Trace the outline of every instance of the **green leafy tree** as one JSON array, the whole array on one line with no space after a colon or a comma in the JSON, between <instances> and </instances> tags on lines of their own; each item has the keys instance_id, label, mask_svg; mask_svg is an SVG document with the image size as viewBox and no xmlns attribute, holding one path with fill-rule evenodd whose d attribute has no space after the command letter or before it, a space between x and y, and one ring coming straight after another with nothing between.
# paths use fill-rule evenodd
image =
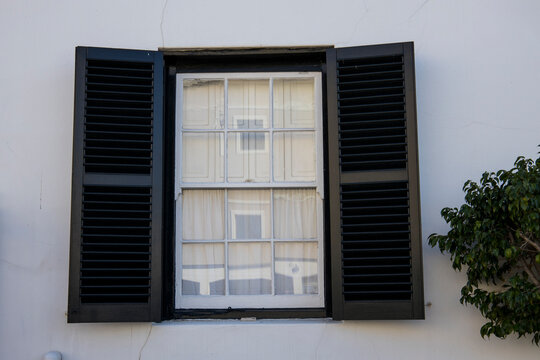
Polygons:
<instances>
[{"instance_id":1,"label":"green leafy tree","mask_svg":"<svg viewBox=\"0 0 540 360\"><path fill-rule=\"evenodd\" d=\"M539 346L540 338L540 156L536 161L519 157L510 171L501 170L496 173L485 172L482 176L479 184L469 180L464 184L465 202L460 208L444 208L441 212L442 216L451 227L447 235L432 234L428 237L430 245L450 254L453 269L466 271L467 281L461 290L461 303L475 306L488 321L480 329L482 337L493 335L502 339L515 332L519 337L530 335L535 343Z\"/></svg>"}]
</instances>

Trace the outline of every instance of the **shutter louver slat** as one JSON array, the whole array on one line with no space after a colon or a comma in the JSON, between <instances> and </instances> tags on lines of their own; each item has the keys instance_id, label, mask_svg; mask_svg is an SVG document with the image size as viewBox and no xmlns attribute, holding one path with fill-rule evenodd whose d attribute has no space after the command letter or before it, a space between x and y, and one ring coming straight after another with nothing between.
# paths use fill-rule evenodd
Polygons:
<instances>
[{"instance_id":1,"label":"shutter louver slat","mask_svg":"<svg viewBox=\"0 0 540 360\"><path fill-rule=\"evenodd\" d=\"M423 302L418 183L413 52L411 43L405 43L329 50L327 54L329 110L329 172L333 318L338 319L402 319L423 318Z\"/></svg>"},{"instance_id":2,"label":"shutter louver slat","mask_svg":"<svg viewBox=\"0 0 540 360\"><path fill-rule=\"evenodd\" d=\"M337 88L355 91L351 97L341 93L338 99L338 110L340 134L340 162L342 171L362 171L369 170L402 169L406 167L406 151L404 147L395 152L396 143L404 143L406 137L405 116L403 60L403 56L389 56L364 59L342 60L337 61ZM400 86L393 87L394 94L380 95L376 90L386 86L388 81L398 81ZM359 143L378 146L381 151L375 152L367 152L353 146ZM366 90L365 81L354 81L360 79L370 79L368 85L370 90ZM386 148L389 144L395 148Z\"/></svg>"},{"instance_id":3,"label":"shutter louver slat","mask_svg":"<svg viewBox=\"0 0 540 360\"><path fill-rule=\"evenodd\" d=\"M163 71L161 54L155 52L90 48L77 48L72 215L72 232L70 260L70 293L68 322L155 321L161 321L161 252L162 116L162 101Z\"/></svg>"},{"instance_id":4,"label":"shutter louver slat","mask_svg":"<svg viewBox=\"0 0 540 360\"><path fill-rule=\"evenodd\" d=\"M362 214L362 206L372 207L378 205L384 204L392 209L397 205L408 205L408 191L406 182L382 183L342 185L341 190L342 248L342 260L344 264L344 275L343 284L345 300L395 300L410 299L411 293L411 261L409 244L403 248L395 248L393 241L408 233L409 225L409 215L406 207L399 214L394 210L392 215L384 214L371 215L367 217ZM382 275L375 270L379 269L384 273L389 268L397 267L399 271L395 277L385 277L385 283L384 292L376 292L382 285L371 286L373 282ZM368 238L372 236L381 237L390 242L377 243L377 251L373 251L372 244L362 242L354 242L354 240ZM354 275L364 275L363 281L354 280ZM363 266L347 266L347 264L362 262ZM359 287L365 291L358 292ZM402 281L406 278L407 282Z\"/></svg>"},{"instance_id":5,"label":"shutter louver slat","mask_svg":"<svg viewBox=\"0 0 540 360\"><path fill-rule=\"evenodd\" d=\"M152 148L153 77L153 63L146 63L100 60L87 60L86 65L85 138L84 166L86 172L109 173L132 173L149 174L151 170ZM128 154L125 150L115 150L116 143L123 143L129 151L136 151ZM124 123L119 123L116 116L122 116ZM117 90L125 90L115 92L111 91L113 85ZM102 86L92 84L102 83ZM132 126L138 125L139 129ZM131 124L135 120L136 124Z\"/></svg>"}]
</instances>

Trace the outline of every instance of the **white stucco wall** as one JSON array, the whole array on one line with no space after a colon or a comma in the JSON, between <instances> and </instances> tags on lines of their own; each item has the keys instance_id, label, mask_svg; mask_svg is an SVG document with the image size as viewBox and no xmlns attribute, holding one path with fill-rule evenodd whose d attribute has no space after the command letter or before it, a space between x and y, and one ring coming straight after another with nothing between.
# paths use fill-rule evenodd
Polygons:
<instances>
[{"instance_id":1,"label":"white stucco wall","mask_svg":"<svg viewBox=\"0 0 540 360\"><path fill-rule=\"evenodd\" d=\"M438 213L443 206L456 206L462 202L461 186L467 178L477 179L483 170L509 169L517 155L535 156L540 142L540 45L539 1L346 0L322 1L305 0L151 1L136 0L52 1L4 0L0 2L0 190L0 359L38 359L49 350L60 350L66 359L249 359L539 359L540 350L527 339L482 340L478 332L483 321L476 310L459 305L459 289L464 277L451 271L449 259L426 245L427 234L447 230ZM433 304L426 308L426 321L352 321L292 320L244 322L234 321L193 321L156 324L66 324L71 173L74 49L78 45L150 49L159 47L333 44L343 46L409 41L415 41L424 256L425 301Z\"/></svg>"}]
</instances>

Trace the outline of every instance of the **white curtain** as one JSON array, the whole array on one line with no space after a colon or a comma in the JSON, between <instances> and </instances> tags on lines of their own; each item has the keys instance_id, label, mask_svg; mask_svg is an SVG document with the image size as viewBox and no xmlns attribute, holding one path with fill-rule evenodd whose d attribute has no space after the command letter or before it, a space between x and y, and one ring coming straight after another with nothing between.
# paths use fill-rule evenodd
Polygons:
<instances>
[{"instance_id":1,"label":"white curtain","mask_svg":"<svg viewBox=\"0 0 540 360\"><path fill-rule=\"evenodd\" d=\"M183 190L182 216L183 240L194 240L200 243L184 243L182 247L182 294L187 295L225 295L225 252L228 253L229 294L234 295L272 294L272 250L275 255L274 260L275 271L274 280L275 294L316 294L318 290L318 251L317 234L316 189L274 189L272 198L270 189L236 189L227 191L228 245L218 240L225 240L225 190L206 190ZM274 236L276 240L273 251L272 242L263 240L271 238L271 218L272 200L273 204ZM213 239L213 243L201 243Z\"/></svg>"},{"instance_id":2,"label":"white curtain","mask_svg":"<svg viewBox=\"0 0 540 360\"><path fill-rule=\"evenodd\" d=\"M317 238L317 217L316 194L315 189L291 189L277 190L274 190L274 236L278 239L313 239Z\"/></svg>"},{"instance_id":3,"label":"white curtain","mask_svg":"<svg viewBox=\"0 0 540 360\"><path fill-rule=\"evenodd\" d=\"M183 240L219 240L225 238L225 222L224 199L224 190L183 190L182 222Z\"/></svg>"}]
</instances>

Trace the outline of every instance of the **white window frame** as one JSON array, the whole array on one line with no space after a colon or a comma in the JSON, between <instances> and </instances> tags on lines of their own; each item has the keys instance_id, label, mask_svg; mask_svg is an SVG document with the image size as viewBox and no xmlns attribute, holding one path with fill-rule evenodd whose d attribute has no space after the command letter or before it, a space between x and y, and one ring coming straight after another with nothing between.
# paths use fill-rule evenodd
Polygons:
<instances>
[{"instance_id":1,"label":"white window frame","mask_svg":"<svg viewBox=\"0 0 540 360\"><path fill-rule=\"evenodd\" d=\"M324 273L324 227L323 204L324 188L323 165L324 152L323 147L322 112L322 78L320 72L266 72L264 73L185 73L176 75L176 114L175 171L176 245L175 261L176 265L175 298L175 308L182 309L273 308L324 308ZM274 243L281 242L299 243L299 239L274 239L273 203L274 189L286 189L289 188L311 188L316 190L317 222L317 239L300 241L318 243L318 294L275 295L275 258ZM217 240L182 240L182 190L187 189L225 189L225 216L228 216L228 198L227 194L229 189L258 189L270 189L271 208L270 212L271 222L271 239L229 239L229 220L225 218L225 239ZM228 149L228 132L255 132L259 131L269 133L270 170L270 182L252 182L248 183L228 182L228 158L226 150L223 162L224 170L223 182L210 183L192 182L182 182L182 134L187 133L224 133L223 149ZM272 295L228 295L228 243L237 243L239 242L266 242L271 244L272 251L271 258L272 263L271 268ZM204 244L216 243L225 244L225 295L182 295L182 243ZM315 131L316 180L312 182L275 182L273 174L273 132L301 132ZM202 130L182 129L182 119L183 83L184 79L207 79L224 80L224 115L225 123L223 129L208 129ZM285 78L314 78L315 128L273 128L273 80ZM269 117L268 128L260 129L228 129L228 79L269 80Z\"/></svg>"}]
</instances>

